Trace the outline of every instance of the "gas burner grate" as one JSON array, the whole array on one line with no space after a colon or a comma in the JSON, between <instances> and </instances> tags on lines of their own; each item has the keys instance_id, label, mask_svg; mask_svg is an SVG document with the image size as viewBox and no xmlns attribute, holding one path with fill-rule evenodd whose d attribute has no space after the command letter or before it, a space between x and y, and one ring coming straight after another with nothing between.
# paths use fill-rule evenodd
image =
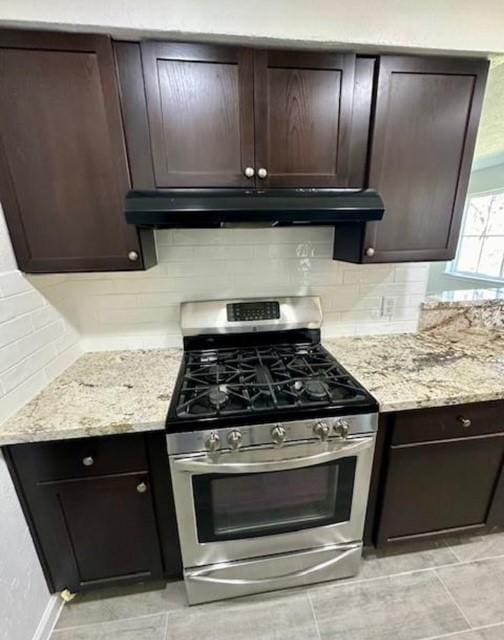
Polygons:
<instances>
[{"instance_id":1,"label":"gas burner grate","mask_svg":"<svg viewBox=\"0 0 504 640\"><path fill-rule=\"evenodd\" d=\"M365 398L365 393L338 364L320 344L290 345L236 349L222 349L211 351L190 351L185 354L185 369L176 406L176 414L179 418L212 417L254 414L266 411L286 409L328 406L336 402L348 402Z\"/></svg>"}]
</instances>

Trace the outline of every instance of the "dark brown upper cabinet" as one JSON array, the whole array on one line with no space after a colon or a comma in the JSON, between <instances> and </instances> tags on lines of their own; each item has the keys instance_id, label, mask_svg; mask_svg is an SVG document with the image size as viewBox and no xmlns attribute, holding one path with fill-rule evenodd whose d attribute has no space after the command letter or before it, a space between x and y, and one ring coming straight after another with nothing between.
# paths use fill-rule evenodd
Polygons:
<instances>
[{"instance_id":1,"label":"dark brown upper cabinet","mask_svg":"<svg viewBox=\"0 0 504 640\"><path fill-rule=\"evenodd\" d=\"M270 50L255 52L254 110L255 120L255 166L259 183L269 187L344 187L349 185L350 139L351 132L355 66L355 55L334 53L277 51Z\"/></svg>"},{"instance_id":2,"label":"dark brown upper cabinet","mask_svg":"<svg viewBox=\"0 0 504 640\"><path fill-rule=\"evenodd\" d=\"M250 180L244 170L254 167L253 113L253 52L247 49L206 45L155 42L143 42L141 49L149 121L155 183L155 187L191 187L196 186L245 187L250 185Z\"/></svg>"},{"instance_id":3,"label":"dark brown upper cabinet","mask_svg":"<svg viewBox=\"0 0 504 640\"><path fill-rule=\"evenodd\" d=\"M133 183L136 188L191 187L283 187L324 186L329 187L362 186L368 139L369 121L364 97L362 111L353 115L354 83L356 71L356 55L317 52L266 51L207 45L147 42L139 46L132 43L116 43L116 49L124 104L128 145L132 145L131 161L142 156L146 158L150 146L153 170L150 175L133 171ZM140 68L140 48L146 99L145 107L135 88L142 79ZM353 147L351 140L353 129L357 129ZM138 126L144 131L139 141ZM369 72L369 64L361 74ZM372 88L366 85L370 97Z\"/></svg>"},{"instance_id":4,"label":"dark brown upper cabinet","mask_svg":"<svg viewBox=\"0 0 504 640\"><path fill-rule=\"evenodd\" d=\"M488 65L486 60L415 57L384 56L380 59L369 170L369 186L379 191L385 203L385 214L382 221L368 224L362 246L362 261L371 262L450 260L454 257L459 233L481 110Z\"/></svg>"},{"instance_id":5,"label":"dark brown upper cabinet","mask_svg":"<svg viewBox=\"0 0 504 640\"><path fill-rule=\"evenodd\" d=\"M1 30L0 36L0 196L20 270L30 273L138 269L148 265L153 255L144 256L136 229L126 224L124 213L124 197L129 187L129 179L111 40L104 36ZM151 233L145 232L146 252L150 248Z\"/></svg>"}]
</instances>

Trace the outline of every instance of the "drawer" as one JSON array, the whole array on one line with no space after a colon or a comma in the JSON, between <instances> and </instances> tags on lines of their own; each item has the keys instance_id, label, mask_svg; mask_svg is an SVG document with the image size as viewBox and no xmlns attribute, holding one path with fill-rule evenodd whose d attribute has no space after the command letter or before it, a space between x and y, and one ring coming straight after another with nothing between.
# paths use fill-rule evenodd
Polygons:
<instances>
[{"instance_id":1,"label":"drawer","mask_svg":"<svg viewBox=\"0 0 504 640\"><path fill-rule=\"evenodd\" d=\"M393 445L449 439L462 438L481 435L504 432L504 401L489 402L448 406L430 409L424 409L402 412L398 412L395 417L391 443Z\"/></svg>"},{"instance_id":2,"label":"drawer","mask_svg":"<svg viewBox=\"0 0 504 640\"><path fill-rule=\"evenodd\" d=\"M148 470L148 465L144 439L143 435L135 434L98 438L88 438L64 441L14 445L9 448L14 463L18 472L25 480L29 479L37 483L72 478L81 478L120 473Z\"/></svg>"}]
</instances>

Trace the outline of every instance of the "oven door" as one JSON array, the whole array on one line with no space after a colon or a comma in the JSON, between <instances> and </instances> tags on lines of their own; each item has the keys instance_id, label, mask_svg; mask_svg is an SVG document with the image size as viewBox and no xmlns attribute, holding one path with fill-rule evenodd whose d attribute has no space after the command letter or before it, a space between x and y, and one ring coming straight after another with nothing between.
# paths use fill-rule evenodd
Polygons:
<instances>
[{"instance_id":1,"label":"oven door","mask_svg":"<svg viewBox=\"0 0 504 640\"><path fill-rule=\"evenodd\" d=\"M176 509L184 566L190 567L359 541L362 537L374 448L374 436L322 442L309 441L277 447L252 447L235 451L225 451L213 456L202 454L172 456L170 460Z\"/></svg>"}]
</instances>

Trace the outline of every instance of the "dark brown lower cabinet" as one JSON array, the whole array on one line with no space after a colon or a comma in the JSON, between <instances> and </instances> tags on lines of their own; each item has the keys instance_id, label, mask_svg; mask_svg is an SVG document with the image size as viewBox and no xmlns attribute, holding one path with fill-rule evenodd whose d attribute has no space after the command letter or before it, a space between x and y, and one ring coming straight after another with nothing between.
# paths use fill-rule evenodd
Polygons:
<instances>
[{"instance_id":1,"label":"dark brown lower cabinet","mask_svg":"<svg viewBox=\"0 0 504 640\"><path fill-rule=\"evenodd\" d=\"M163 461L157 452L151 457L148 452L156 450L163 444L153 433L154 443L147 435L120 436L9 447L7 454L11 469L51 591L69 590L73 592L104 586L160 579L178 575L180 562L166 455ZM165 462L165 468L156 468L157 464Z\"/></svg>"},{"instance_id":2,"label":"dark brown lower cabinet","mask_svg":"<svg viewBox=\"0 0 504 640\"><path fill-rule=\"evenodd\" d=\"M495 526L504 525L504 478L502 472L504 456L504 418L495 423L495 417L504 407L504 403L483 403L400 413L381 422L382 440L388 442L381 451L381 459L376 461L374 492L380 496L372 507L375 511L375 531L374 540L377 546L384 546L404 540L430 538L462 532L483 532ZM488 431L494 417L493 433Z\"/></svg>"}]
</instances>

